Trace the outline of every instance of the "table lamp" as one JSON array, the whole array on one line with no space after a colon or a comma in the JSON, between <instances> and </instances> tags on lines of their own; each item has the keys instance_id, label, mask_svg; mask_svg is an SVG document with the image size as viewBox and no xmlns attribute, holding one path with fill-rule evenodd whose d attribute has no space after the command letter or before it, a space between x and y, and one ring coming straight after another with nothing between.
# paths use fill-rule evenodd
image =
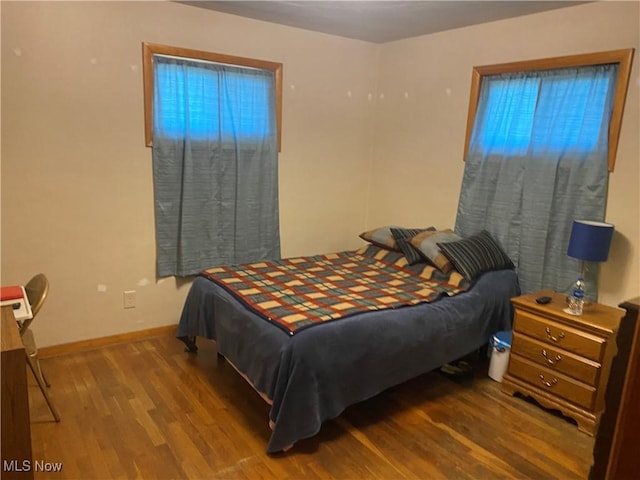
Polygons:
<instances>
[{"instance_id":1,"label":"table lamp","mask_svg":"<svg viewBox=\"0 0 640 480\"><path fill-rule=\"evenodd\" d=\"M614 225L607 223L597 221L581 220L574 220L573 224L568 248L567 255L581 261L581 277L586 280L587 269L586 268L586 262L603 262L607 260L614 229Z\"/></svg>"}]
</instances>

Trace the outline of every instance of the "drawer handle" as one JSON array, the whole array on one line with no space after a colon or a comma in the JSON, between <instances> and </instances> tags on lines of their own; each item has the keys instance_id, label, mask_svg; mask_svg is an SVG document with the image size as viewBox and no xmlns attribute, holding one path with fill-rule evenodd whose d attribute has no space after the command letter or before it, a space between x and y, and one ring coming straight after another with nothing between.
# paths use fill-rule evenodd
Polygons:
<instances>
[{"instance_id":1,"label":"drawer handle","mask_svg":"<svg viewBox=\"0 0 640 480\"><path fill-rule=\"evenodd\" d=\"M539 374L539 377L544 385L549 388L554 386L558 381L558 379L554 377L551 381L551 382L545 380L545 378L543 374Z\"/></svg>"},{"instance_id":2,"label":"drawer handle","mask_svg":"<svg viewBox=\"0 0 640 480\"><path fill-rule=\"evenodd\" d=\"M546 359L548 364L550 365L554 365L559 362L562 358L561 356L556 354L554 358L549 358L546 349L542 349L542 356Z\"/></svg>"},{"instance_id":3,"label":"drawer handle","mask_svg":"<svg viewBox=\"0 0 640 480\"><path fill-rule=\"evenodd\" d=\"M552 335L549 327L545 327L545 332L548 338L554 342L558 343L561 340L565 337L564 333L562 332L556 337L555 337Z\"/></svg>"}]
</instances>

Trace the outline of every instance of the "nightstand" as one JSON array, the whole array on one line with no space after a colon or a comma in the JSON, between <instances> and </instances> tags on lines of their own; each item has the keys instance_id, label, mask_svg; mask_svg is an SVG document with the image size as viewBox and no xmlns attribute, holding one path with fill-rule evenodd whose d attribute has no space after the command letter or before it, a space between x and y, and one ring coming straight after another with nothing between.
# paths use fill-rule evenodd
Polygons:
<instances>
[{"instance_id":1,"label":"nightstand","mask_svg":"<svg viewBox=\"0 0 640 480\"><path fill-rule=\"evenodd\" d=\"M624 314L622 310L595 303L585 306L582 316L575 316L563 311L567 307L565 295L548 290L513 298L512 303L515 309L512 344L508 369L502 381L502 391L508 394L520 393L531 397L545 407L555 409L576 420L579 430L594 436L604 407L604 397L612 361L617 349L615 340L620 321ZM548 295L553 300L547 304L537 304L535 298Z\"/></svg>"}]
</instances>

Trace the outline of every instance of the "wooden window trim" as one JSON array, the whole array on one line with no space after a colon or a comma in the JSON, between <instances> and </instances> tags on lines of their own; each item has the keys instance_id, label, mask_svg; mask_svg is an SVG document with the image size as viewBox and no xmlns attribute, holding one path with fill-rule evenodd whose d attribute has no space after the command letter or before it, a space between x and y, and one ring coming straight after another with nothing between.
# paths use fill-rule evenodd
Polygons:
<instances>
[{"instance_id":1,"label":"wooden window trim","mask_svg":"<svg viewBox=\"0 0 640 480\"><path fill-rule=\"evenodd\" d=\"M266 70L274 72L275 83L276 115L278 151L281 151L282 111L282 85L283 65L280 63L196 50L143 42L143 67L144 101L145 141L147 147L151 147L153 143L152 133L153 129L153 90L154 86L153 63L153 56L157 54L194 59Z\"/></svg>"},{"instance_id":2,"label":"wooden window trim","mask_svg":"<svg viewBox=\"0 0 640 480\"><path fill-rule=\"evenodd\" d=\"M515 62L484 66L473 67L464 151L464 159L466 159L478 104L482 80L484 76L515 72L548 70L555 69L618 63L619 67L611 120L609 128L609 145L608 168L611 173L614 169L621 126L631 69L634 48L592 53Z\"/></svg>"}]
</instances>

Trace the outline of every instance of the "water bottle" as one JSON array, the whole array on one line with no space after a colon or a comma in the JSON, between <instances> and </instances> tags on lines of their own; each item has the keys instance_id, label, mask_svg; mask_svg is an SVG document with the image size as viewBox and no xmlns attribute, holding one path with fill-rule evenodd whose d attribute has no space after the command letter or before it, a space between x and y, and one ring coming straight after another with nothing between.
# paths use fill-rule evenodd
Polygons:
<instances>
[{"instance_id":1,"label":"water bottle","mask_svg":"<svg viewBox=\"0 0 640 480\"><path fill-rule=\"evenodd\" d=\"M579 277L572 287L571 295L569 301L569 309L571 314L578 315L582 315L583 311L585 290L584 289L585 285L583 277Z\"/></svg>"}]
</instances>

